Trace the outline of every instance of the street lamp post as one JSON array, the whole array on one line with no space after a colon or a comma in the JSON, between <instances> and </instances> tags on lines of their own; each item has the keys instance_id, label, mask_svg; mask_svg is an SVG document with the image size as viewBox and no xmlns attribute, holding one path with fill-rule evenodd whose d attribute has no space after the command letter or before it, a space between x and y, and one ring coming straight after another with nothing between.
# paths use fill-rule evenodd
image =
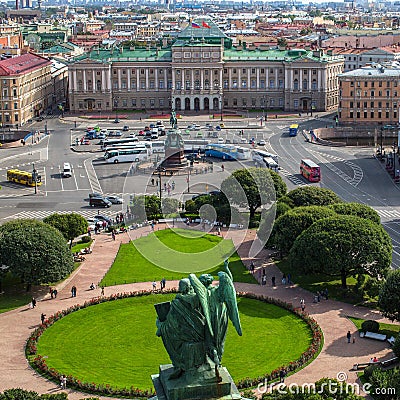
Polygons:
<instances>
[{"instance_id":1,"label":"street lamp post","mask_svg":"<svg viewBox=\"0 0 400 400\"><path fill-rule=\"evenodd\" d=\"M311 118L313 115L313 94L311 90L310 95L311 98L310 103L310 108Z\"/></svg>"},{"instance_id":2,"label":"street lamp post","mask_svg":"<svg viewBox=\"0 0 400 400\"><path fill-rule=\"evenodd\" d=\"M187 171L188 171L187 176L187 193L190 193L190 166Z\"/></svg>"},{"instance_id":3,"label":"street lamp post","mask_svg":"<svg viewBox=\"0 0 400 400\"><path fill-rule=\"evenodd\" d=\"M32 169L33 167L32 173L32 177L34 184L35 191L34 192L36 196L37 193L37 170L35 169L35 165L36 164L32 163Z\"/></svg>"},{"instance_id":4,"label":"street lamp post","mask_svg":"<svg viewBox=\"0 0 400 400\"><path fill-rule=\"evenodd\" d=\"M162 177L161 173L165 171L165 168L164 168L160 166L157 168L159 180L159 198L161 203L162 197L162 180L161 175Z\"/></svg>"},{"instance_id":5,"label":"street lamp post","mask_svg":"<svg viewBox=\"0 0 400 400\"><path fill-rule=\"evenodd\" d=\"M223 100L221 96L220 101L220 121L223 121Z\"/></svg>"}]
</instances>

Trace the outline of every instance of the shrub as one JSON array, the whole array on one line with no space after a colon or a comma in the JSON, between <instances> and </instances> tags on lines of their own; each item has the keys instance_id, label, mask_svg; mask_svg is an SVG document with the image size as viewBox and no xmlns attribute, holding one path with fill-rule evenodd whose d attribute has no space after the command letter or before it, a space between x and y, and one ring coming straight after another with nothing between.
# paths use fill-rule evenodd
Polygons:
<instances>
[{"instance_id":1,"label":"shrub","mask_svg":"<svg viewBox=\"0 0 400 400\"><path fill-rule=\"evenodd\" d=\"M374 371L375 370L379 368L380 369L382 368L378 365L376 364L372 364L368 366L367 366L364 371L364 376L367 381L370 379Z\"/></svg>"},{"instance_id":2,"label":"shrub","mask_svg":"<svg viewBox=\"0 0 400 400\"><path fill-rule=\"evenodd\" d=\"M400 358L400 334L398 334L392 348L393 352L394 353L396 357Z\"/></svg>"},{"instance_id":3,"label":"shrub","mask_svg":"<svg viewBox=\"0 0 400 400\"><path fill-rule=\"evenodd\" d=\"M87 235L85 236L84 236L80 239L78 243L81 244L85 243L89 243L91 241L91 237Z\"/></svg>"},{"instance_id":4,"label":"shrub","mask_svg":"<svg viewBox=\"0 0 400 400\"><path fill-rule=\"evenodd\" d=\"M376 321L371 320L367 320L362 323L361 327L364 333L365 332L371 332L375 333L379 332L379 323Z\"/></svg>"}]
</instances>

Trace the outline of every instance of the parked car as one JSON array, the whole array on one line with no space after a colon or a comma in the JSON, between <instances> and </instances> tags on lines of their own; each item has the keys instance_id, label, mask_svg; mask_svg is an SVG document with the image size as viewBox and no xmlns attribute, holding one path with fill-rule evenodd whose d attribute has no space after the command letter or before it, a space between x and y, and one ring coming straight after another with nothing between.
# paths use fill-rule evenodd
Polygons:
<instances>
[{"instance_id":1,"label":"parked car","mask_svg":"<svg viewBox=\"0 0 400 400\"><path fill-rule=\"evenodd\" d=\"M114 121L114 123L118 123L121 121L117 118L115 118Z\"/></svg>"},{"instance_id":2,"label":"parked car","mask_svg":"<svg viewBox=\"0 0 400 400\"><path fill-rule=\"evenodd\" d=\"M95 192L93 192L89 194L89 199L95 197L102 197L102 194Z\"/></svg>"},{"instance_id":3,"label":"parked car","mask_svg":"<svg viewBox=\"0 0 400 400\"><path fill-rule=\"evenodd\" d=\"M119 131L110 131L108 135L108 136L112 136L117 137L122 136L122 133Z\"/></svg>"},{"instance_id":4,"label":"parked car","mask_svg":"<svg viewBox=\"0 0 400 400\"><path fill-rule=\"evenodd\" d=\"M92 207L104 207L108 208L111 207L112 203L110 201L103 197L93 197L89 199L89 205Z\"/></svg>"},{"instance_id":5,"label":"parked car","mask_svg":"<svg viewBox=\"0 0 400 400\"><path fill-rule=\"evenodd\" d=\"M145 131L141 130L138 132L138 136L145 136Z\"/></svg>"},{"instance_id":6,"label":"parked car","mask_svg":"<svg viewBox=\"0 0 400 400\"><path fill-rule=\"evenodd\" d=\"M135 139L136 138L136 134L133 132L129 134L128 137L131 138Z\"/></svg>"},{"instance_id":7,"label":"parked car","mask_svg":"<svg viewBox=\"0 0 400 400\"><path fill-rule=\"evenodd\" d=\"M257 145L261 146L265 146L266 145L266 141L262 139L258 141L257 144Z\"/></svg>"},{"instance_id":8,"label":"parked car","mask_svg":"<svg viewBox=\"0 0 400 400\"><path fill-rule=\"evenodd\" d=\"M203 138L203 133L201 132L197 132L197 135L196 136L200 138Z\"/></svg>"},{"instance_id":9,"label":"parked car","mask_svg":"<svg viewBox=\"0 0 400 400\"><path fill-rule=\"evenodd\" d=\"M242 137L240 141L242 144L245 143L247 143L247 139L243 137Z\"/></svg>"},{"instance_id":10,"label":"parked car","mask_svg":"<svg viewBox=\"0 0 400 400\"><path fill-rule=\"evenodd\" d=\"M97 134L96 138L99 139L105 139L106 137L106 135L102 133L98 133L100 134Z\"/></svg>"},{"instance_id":11,"label":"parked car","mask_svg":"<svg viewBox=\"0 0 400 400\"><path fill-rule=\"evenodd\" d=\"M218 125L214 128L218 131L221 131L221 127Z\"/></svg>"},{"instance_id":12,"label":"parked car","mask_svg":"<svg viewBox=\"0 0 400 400\"><path fill-rule=\"evenodd\" d=\"M117 196L106 196L105 198L108 200L113 204L123 204L123 199Z\"/></svg>"},{"instance_id":13,"label":"parked car","mask_svg":"<svg viewBox=\"0 0 400 400\"><path fill-rule=\"evenodd\" d=\"M101 221L105 221L110 224L112 224L112 219L109 217L101 214L97 214L94 218L95 218L95 220Z\"/></svg>"},{"instance_id":14,"label":"parked car","mask_svg":"<svg viewBox=\"0 0 400 400\"><path fill-rule=\"evenodd\" d=\"M218 139L217 143L222 144L224 143L224 139L222 137L218 138Z\"/></svg>"},{"instance_id":15,"label":"parked car","mask_svg":"<svg viewBox=\"0 0 400 400\"><path fill-rule=\"evenodd\" d=\"M84 145L90 145L90 140L86 138L84 138L81 144Z\"/></svg>"},{"instance_id":16,"label":"parked car","mask_svg":"<svg viewBox=\"0 0 400 400\"><path fill-rule=\"evenodd\" d=\"M124 131L128 131L129 130L129 126L125 125L125 127L124 125L122 130Z\"/></svg>"},{"instance_id":17,"label":"parked car","mask_svg":"<svg viewBox=\"0 0 400 400\"><path fill-rule=\"evenodd\" d=\"M150 129L152 129L156 127L157 126L153 123L152 122L149 126Z\"/></svg>"}]
</instances>

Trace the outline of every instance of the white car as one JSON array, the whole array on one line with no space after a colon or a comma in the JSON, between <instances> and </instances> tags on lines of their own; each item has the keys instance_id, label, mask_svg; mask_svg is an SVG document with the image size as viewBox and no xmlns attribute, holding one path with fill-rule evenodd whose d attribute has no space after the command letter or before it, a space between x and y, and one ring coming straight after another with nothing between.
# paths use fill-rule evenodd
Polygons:
<instances>
[{"instance_id":1,"label":"white car","mask_svg":"<svg viewBox=\"0 0 400 400\"><path fill-rule=\"evenodd\" d=\"M95 230L96 223L100 221L94 218L89 218L87 219L86 219L88 223L88 230L93 231Z\"/></svg>"},{"instance_id":2,"label":"white car","mask_svg":"<svg viewBox=\"0 0 400 400\"><path fill-rule=\"evenodd\" d=\"M260 140L259 140L257 144L260 146L265 146L266 145L266 141L262 139Z\"/></svg>"},{"instance_id":3,"label":"white car","mask_svg":"<svg viewBox=\"0 0 400 400\"><path fill-rule=\"evenodd\" d=\"M123 204L123 199L117 196L106 196L106 199L110 201L113 204Z\"/></svg>"},{"instance_id":4,"label":"white car","mask_svg":"<svg viewBox=\"0 0 400 400\"><path fill-rule=\"evenodd\" d=\"M242 143L247 144L247 139L243 137L242 137L240 141Z\"/></svg>"},{"instance_id":5,"label":"white car","mask_svg":"<svg viewBox=\"0 0 400 400\"><path fill-rule=\"evenodd\" d=\"M224 144L224 139L220 137L220 139L219 137L217 143L220 144Z\"/></svg>"}]
</instances>

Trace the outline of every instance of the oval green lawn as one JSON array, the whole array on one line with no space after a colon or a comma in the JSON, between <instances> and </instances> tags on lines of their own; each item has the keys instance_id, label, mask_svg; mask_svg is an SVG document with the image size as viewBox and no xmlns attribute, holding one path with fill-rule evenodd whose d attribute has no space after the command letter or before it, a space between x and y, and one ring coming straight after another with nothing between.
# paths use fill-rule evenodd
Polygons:
<instances>
[{"instance_id":1,"label":"oval green lawn","mask_svg":"<svg viewBox=\"0 0 400 400\"><path fill-rule=\"evenodd\" d=\"M150 375L157 373L160 364L171 363L160 338L156 337L154 304L172 299L175 295L150 295L108 302L86 308L70 314L54 324L45 331L39 340L36 353L46 357L47 365L64 374L71 375L85 382L93 382L121 388L134 386L143 389L153 388ZM311 332L307 324L295 315L281 308L255 300L239 297L238 302L243 331L243 336L239 338L230 322L223 361L235 381L248 377L257 377L298 358L308 347L311 342Z\"/></svg>"}]
</instances>

